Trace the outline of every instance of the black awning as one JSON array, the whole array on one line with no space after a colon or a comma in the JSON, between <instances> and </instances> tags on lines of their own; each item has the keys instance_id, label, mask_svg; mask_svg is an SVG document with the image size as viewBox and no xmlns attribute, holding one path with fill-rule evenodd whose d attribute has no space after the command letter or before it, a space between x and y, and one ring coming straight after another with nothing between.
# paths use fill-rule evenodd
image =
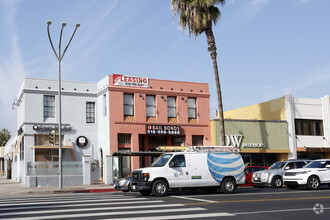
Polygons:
<instances>
[{"instance_id":1,"label":"black awning","mask_svg":"<svg viewBox=\"0 0 330 220\"><path fill-rule=\"evenodd\" d=\"M113 153L112 157L113 156L158 156L163 154L165 152L134 152L124 151L122 152L117 152Z\"/></svg>"}]
</instances>

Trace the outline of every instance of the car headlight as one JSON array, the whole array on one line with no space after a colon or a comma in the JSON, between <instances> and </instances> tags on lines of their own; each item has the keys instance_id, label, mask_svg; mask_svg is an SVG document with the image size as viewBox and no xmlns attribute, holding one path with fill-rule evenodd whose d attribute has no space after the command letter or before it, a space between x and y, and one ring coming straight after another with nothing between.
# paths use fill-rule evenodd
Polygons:
<instances>
[{"instance_id":1,"label":"car headlight","mask_svg":"<svg viewBox=\"0 0 330 220\"><path fill-rule=\"evenodd\" d=\"M266 172L262 174L261 177L264 178L268 178L270 174L269 172Z\"/></svg>"},{"instance_id":2,"label":"car headlight","mask_svg":"<svg viewBox=\"0 0 330 220\"><path fill-rule=\"evenodd\" d=\"M149 177L149 173L142 173L142 180L144 181L148 181Z\"/></svg>"}]
</instances>

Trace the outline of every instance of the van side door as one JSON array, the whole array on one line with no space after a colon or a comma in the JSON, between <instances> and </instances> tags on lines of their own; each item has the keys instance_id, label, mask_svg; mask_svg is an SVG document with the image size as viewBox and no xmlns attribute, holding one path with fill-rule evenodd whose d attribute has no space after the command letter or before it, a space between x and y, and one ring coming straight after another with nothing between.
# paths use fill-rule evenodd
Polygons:
<instances>
[{"instance_id":1,"label":"van side door","mask_svg":"<svg viewBox=\"0 0 330 220\"><path fill-rule=\"evenodd\" d=\"M171 189L172 188L187 187L187 182L189 175L187 166L186 162L186 158L185 155L181 154L183 155L175 155L171 160L169 163L168 176L168 181Z\"/></svg>"}]
</instances>

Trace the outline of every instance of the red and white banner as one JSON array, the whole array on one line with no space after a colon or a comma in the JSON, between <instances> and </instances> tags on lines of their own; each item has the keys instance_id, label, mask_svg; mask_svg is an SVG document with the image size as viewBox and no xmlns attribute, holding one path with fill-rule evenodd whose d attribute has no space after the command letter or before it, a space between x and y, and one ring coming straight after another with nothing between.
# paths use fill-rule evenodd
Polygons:
<instances>
[{"instance_id":1,"label":"red and white banner","mask_svg":"<svg viewBox=\"0 0 330 220\"><path fill-rule=\"evenodd\" d=\"M147 77L141 77L127 76L115 74L113 74L113 85L116 86L136 87L149 88L148 79Z\"/></svg>"}]
</instances>

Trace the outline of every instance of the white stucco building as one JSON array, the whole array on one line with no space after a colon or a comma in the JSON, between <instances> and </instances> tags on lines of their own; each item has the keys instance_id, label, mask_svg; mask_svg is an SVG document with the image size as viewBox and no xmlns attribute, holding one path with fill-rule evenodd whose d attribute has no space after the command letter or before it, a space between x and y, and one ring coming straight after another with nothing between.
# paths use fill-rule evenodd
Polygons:
<instances>
[{"instance_id":1,"label":"white stucco building","mask_svg":"<svg viewBox=\"0 0 330 220\"><path fill-rule=\"evenodd\" d=\"M23 82L18 94L17 103L17 121L18 135L12 145L8 157L12 159L12 179L25 184L30 185L28 177L26 175L29 162L57 162L59 159L58 146L54 146L49 143L49 133L56 130L56 139L55 141L58 145L58 133L57 135L59 117L58 98L58 80L34 79L27 78ZM83 154L90 156L93 166L93 181L103 177L103 160L104 155L109 154L108 144L109 135L107 132L108 119L106 114L100 114L101 111L107 108L108 102L102 98L107 95L107 78L97 83L84 82L62 81L62 134L63 156L63 162L70 161L82 161Z\"/></svg>"}]
</instances>

